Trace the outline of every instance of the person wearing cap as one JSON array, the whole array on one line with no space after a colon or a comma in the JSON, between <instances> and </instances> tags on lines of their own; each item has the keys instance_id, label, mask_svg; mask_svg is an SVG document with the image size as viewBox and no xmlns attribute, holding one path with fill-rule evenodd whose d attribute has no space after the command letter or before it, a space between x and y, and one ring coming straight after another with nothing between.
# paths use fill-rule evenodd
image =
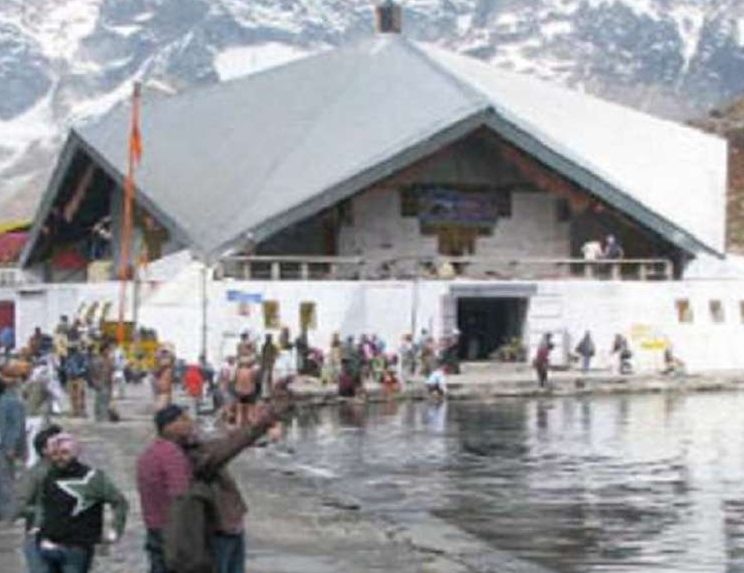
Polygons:
<instances>
[{"instance_id":1,"label":"person wearing cap","mask_svg":"<svg viewBox=\"0 0 744 573\"><path fill-rule=\"evenodd\" d=\"M166 573L163 532L168 523L169 511L174 500L188 490L195 476L209 481L214 486L216 514L211 528L216 532L211 542L216 573L241 573L245 571L245 549L243 521L247 508L239 489L226 467L228 463L267 432L276 432L279 410L262 404L258 410L254 425L238 429L219 439L204 442L196 435L194 422L183 407L173 404L156 412L154 420L158 435L141 455L137 463L137 488L139 493L143 517L147 530L145 547L150 563L150 573Z\"/></svg>"},{"instance_id":2,"label":"person wearing cap","mask_svg":"<svg viewBox=\"0 0 744 573\"><path fill-rule=\"evenodd\" d=\"M41 525L39 533L39 552L48 572L77 573L87 573L91 568L95 551L95 545L102 542L113 543L120 539L125 527L128 510L128 501L104 472L79 462L80 445L72 435L62 432L50 438L48 446L52 464L41 486ZM104 505L109 505L113 515L113 530L104 535Z\"/></svg>"},{"instance_id":3,"label":"person wearing cap","mask_svg":"<svg viewBox=\"0 0 744 573\"><path fill-rule=\"evenodd\" d=\"M48 446L50 438L62 432L60 426L53 424L40 431L33 439L33 447L38 457L38 461L31 467L26 474L20 490L18 509L14 519L24 519L26 535L24 541L23 550L29 573L46 573L46 567L40 555L37 536L43 519L42 513L41 496L42 486L51 465L50 450Z\"/></svg>"},{"instance_id":4,"label":"person wearing cap","mask_svg":"<svg viewBox=\"0 0 744 573\"><path fill-rule=\"evenodd\" d=\"M14 483L17 463L25 458L26 450L25 432L26 416L25 406L20 396L17 388L22 379L18 376L4 375L2 383L4 389L0 398L0 520L13 515L14 495Z\"/></svg>"}]
</instances>

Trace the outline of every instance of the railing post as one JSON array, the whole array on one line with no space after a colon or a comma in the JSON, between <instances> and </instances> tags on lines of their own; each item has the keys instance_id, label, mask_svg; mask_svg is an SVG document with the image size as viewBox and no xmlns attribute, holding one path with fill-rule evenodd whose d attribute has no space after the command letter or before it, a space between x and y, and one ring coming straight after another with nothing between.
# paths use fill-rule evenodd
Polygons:
<instances>
[{"instance_id":1,"label":"railing post","mask_svg":"<svg viewBox=\"0 0 744 573\"><path fill-rule=\"evenodd\" d=\"M612 276L612 280L621 280L620 263L616 262L613 262L612 265L611 272Z\"/></svg>"},{"instance_id":2,"label":"railing post","mask_svg":"<svg viewBox=\"0 0 744 573\"><path fill-rule=\"evenodd\" d=\"M301 262L300 267L300 276L301 280L305 281L309 280L309 263L307 262Z\"/></svg>"},{"instance_id":3,"label":"railing post","mask_svg":"<svg viewBox=\"0 0 744 573\"><path fill-rule=\"evenodd\" d=\"M281 271L280 262L274 260L271 264L271 281L277 281L281 279Z\"/></svg>"},{"instance_id":4,"label":"railing post","mask_svg":"<svg viewBox=\"0 0 744 573\"><path fill-rule=\"evenodd\" d=\"M639 279L642 281L647 281L648 275L648 269L646 265L646 263L640 263L639 268Z\"/></svg>"},{"instance_id":5,"label":"railing post","mask_svg":"<svg viewBox=\"0 0 744 573\"><path fill-rule=\"evenodd\" d=\"M593 271L592 273L592 271L594 266L593 263L589 262L584 262L583 267L584 271L583 273L585 278L588 279L592 278Z\"/></svg>"},{"instance_id":6,"label":"railing post","mask_svg":"<svg viewBox=\"0 0 744 573\"><path fill-rule=\"evenodd\" d=\"M251 280L252 276L252 264L250 260L245 260L243 266L243 278L246 280Z\"/></svg>"},{"instance_id":7,"label":"railing post","mask_svg":"<svg viewBox=\"0 0 744 573\"><path fill-rule=\"evenodd\" d=\"M665 279L670 281L673 277L673 267L671 261L665 259L664 264L664 269Z\"/></svg>"}]
</instances>

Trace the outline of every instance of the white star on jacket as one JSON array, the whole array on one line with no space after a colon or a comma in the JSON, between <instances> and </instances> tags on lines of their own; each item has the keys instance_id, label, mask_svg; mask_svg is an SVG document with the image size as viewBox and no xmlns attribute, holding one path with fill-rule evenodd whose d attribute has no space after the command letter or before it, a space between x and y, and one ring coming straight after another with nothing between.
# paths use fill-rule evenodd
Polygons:
<instances>
[{"instance_id":1,"label":"white star on jacket","mask_svg":"<svg viewBox=\"0 0 744 573\"><path fill-rule=\"evenodd\" d=\"M97 500L93 500L86 496L86 492L92 479L95 475L96 471L91 468L83 478L73 479L57 480L57 486L64 492L72 497L76 500L76 504L72 512L73 517L78 515L96 504Z\"/></svg>"}]
</instances>

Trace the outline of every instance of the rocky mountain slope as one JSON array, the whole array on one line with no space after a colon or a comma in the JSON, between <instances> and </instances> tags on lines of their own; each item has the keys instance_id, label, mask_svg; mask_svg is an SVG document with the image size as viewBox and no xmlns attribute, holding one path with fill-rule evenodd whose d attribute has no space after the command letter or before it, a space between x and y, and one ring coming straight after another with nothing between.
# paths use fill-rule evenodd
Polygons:
<instances>
[{"instance_id":1,"label":"rocky mountain slope","mask_svg":"<svg viewBox=\"0 0 744 573\"><path fill-rule=\"evenodd\" d=\"M744 97L722 107L713 110L708 117L691 123L696 126L726 138L729 142L729 188L727 200L727 243L730 250L744 255Z\"/></svg>"},{"instance_id":2,"label":"rocky mountain slope","mask_svg":"<svg viewBox=\"0 0 744 573\"><path fill-rule=\"evenodd\" d=\"M372 32L371 0L5 0L0 5L0 201L16 198L0 208L0 218L30 212L49 173L65 132L70 125L101 114L129 95L133 79L144 79L176 90L228 78L307 53L338 46ZM678 118L694 116L744 91L744 0L403 0L406 34L418 40L432 42L484 59L494 65L532 74L607 97L661 115Z\"/></svg>"}]
</instances>

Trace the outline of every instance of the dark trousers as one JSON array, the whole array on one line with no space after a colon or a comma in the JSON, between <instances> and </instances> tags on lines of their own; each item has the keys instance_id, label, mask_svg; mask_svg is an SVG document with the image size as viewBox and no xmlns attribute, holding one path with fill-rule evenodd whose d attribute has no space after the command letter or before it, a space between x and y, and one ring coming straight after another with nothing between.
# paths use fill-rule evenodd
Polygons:
<instances>
[{"instance_id":1,"label":"dark trousers","mask_svg":"<svg viewBox=\"0 0 744 573\"><path fill-rule=\"evenodd\" d=\"M547 385L548 377L548 368L547 364L535 364L535 369L537 373L539 385L542 388Z\"/></svg>"},{"instance_id":2,"label":"dark trousers","mask_svg":"<svg viewBox=\"0 0 744 573\"><path fill-rule=\"evenodd\" d=\"M150 566L149 573L168 573L165 563L164 546L163 536L161 531L157 530L148 529L145 542L145 550L147 554Z\"/></svg>"},{"instance_id":3,"label":"dark trousers","mask_svg":"<svg viewBox=\"0 0 744 573\"><path fill-rule=\"evenodd\" d=\"M94 553L93 547L75 547L69 546L61 547L54 549L40 549L40 555L42 560L45 573L88 573L91 567Z\"/></svg>"},{"instance_id":4,"label":"dark trousers","mask_svg":"<svg viewBox=\"0 0 744 573\"><path fill-rule=\"evenodd\" d=\"M217 566L216 573L245 573L245 541L243 533L234 535L221 533L214 536L213 541L214 558ZM147 553L150 565L149 573L172 573L166 569L162 531L148 530L146 536L145 549Z\"/></svg>"},{"instance_id":5,"label":"dark trousers","mask_svg":"<svg viewBox=\"0 0 744 573\"><path fill-rule=\"evenodd\" d=\"M213 544L217 568L215 573L245 573L245 558L246 560L244 534L231 534L217 533L213 539Z\"/></svg>"}]
</instances>

